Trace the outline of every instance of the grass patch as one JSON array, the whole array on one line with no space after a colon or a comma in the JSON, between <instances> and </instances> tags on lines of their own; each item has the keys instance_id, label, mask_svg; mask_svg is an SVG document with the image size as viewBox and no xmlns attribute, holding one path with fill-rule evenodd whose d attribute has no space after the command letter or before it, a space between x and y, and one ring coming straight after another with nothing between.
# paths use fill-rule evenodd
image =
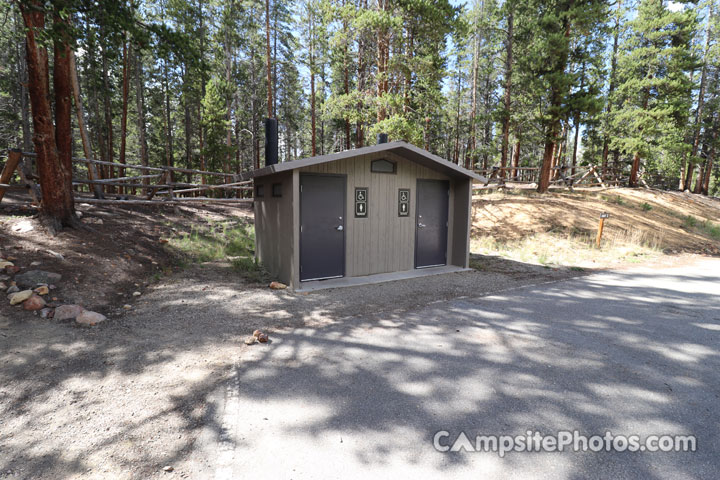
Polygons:
<instances>
[{"instance_id":1,"label":"grass patch","mask_svg":"<svg viewBox=\"0 0 720 480\"><path fill-rule=\"evenodd\" d=\"M714 223L708 220L701 221L691 215L683 217L683 226L687 229L692 229L715 240L720 240L720 225Z\"/></svg>"},{"instance_id":2,"label":"grass patch","mask_svg":"<svg viewBox=\"0 0 720 480\"><path fill-rule=\"evenodd\" d=\"M269 282L272 280L271 276L254 258L244 257L239 257L232 260L233 267L242 277L251 282L264 284Z\"/></svg>"},{"instance_id":3,"label":"grass patch","mask_svg":"<svg viewBox=\"0 0 720 480\"><path fill-rule=\"evenodd\" d=\"M649 203L645 202L641 204L641 209L646 212L652 210L653 207L649 204Z\"/></svg>"},{"instance_id":4,"label":"grass patch","mask_svg":"<svg viewBox=\"0 0 720 480\"><path fill-rule=\"evenodd\" d=\"M252 282L263 283L270 279L270 274L254 259L254 227L248 224L236 222L217 222L204 226L193 226L190 232L180 232L169 240L169 245L180 253L186 258L194 262L202 262L230 260L234 269L244 278Z\"/></svg>"},{"instance_id":5,"label":"grass patch","mask_svg":"<svg viewBox=\"0 0 720 480\"><path fill-rule=\"evenodd\" d=\"M698 222L697 218L691 215L688 215L683 218L683 225L687 228L693 228L697 226Z\"/></svg>"},{"instance_id":6,"label":"grass patch","mask_svg":"<svg viewBox=\"0 0 720 480\"><path fill-rule=\"evenodd\" d=\"M720 240L720 225L715 224L709 221L702 222L702 228L705 233L713 239Z\"/></svg>"},{"instance_id":7,"label":"grass patch","mask_svg":"<svg viewBox=\"0 0 720 480\"><path fill-rule=\"evenodd\" d=\"M516 261L550 267L567 267L575 271L618 264L626 262L636 263L661 255L660 247L663 239L646 232L637 230L606 232L600 249L595 248L595 233L576 234L577 230L572 229L567 233L554 231L535 234L508 241L499 241L490 236L479 236L471 239L471 252L486 255L497 255ZM472 268L482 270L482 266L471 264Z\"/></svg>"}]
</instances>

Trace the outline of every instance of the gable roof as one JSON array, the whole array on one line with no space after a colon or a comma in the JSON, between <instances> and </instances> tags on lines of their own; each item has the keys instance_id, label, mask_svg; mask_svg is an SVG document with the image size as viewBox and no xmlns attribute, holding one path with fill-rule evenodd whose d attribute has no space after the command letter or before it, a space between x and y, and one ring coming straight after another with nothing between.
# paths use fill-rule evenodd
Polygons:
<instances>
[{"instance_id":1,"label":"gable roof","mask_svg":"<svg viewBox=\"0 0 720 480\"><path fill-rule=\"evenodd\" d=\"M471 171L420 148L402 141L395 141L331 154L305 158L289 162L280 163L242 174L240 179L245 180L269 175L324 163L332 162L344 159L372 153L385 152L391 152L413 162L442 173L452 178L470 178L484 182L485 178Z\"/></svg>"}]
</instances>

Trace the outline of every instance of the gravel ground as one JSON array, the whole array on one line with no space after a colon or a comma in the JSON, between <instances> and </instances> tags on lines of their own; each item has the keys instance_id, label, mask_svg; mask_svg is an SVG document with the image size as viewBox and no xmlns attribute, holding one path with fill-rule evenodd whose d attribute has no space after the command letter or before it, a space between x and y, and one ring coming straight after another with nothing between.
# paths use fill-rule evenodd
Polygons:
<instances>
[{"instance_id":1,"label":"gravel ground","mask_svg":"<svg viewBox=\"0 0 720 480\"><path fill-rule=\"evenodd\" d=\"M475 257L473 262L483 270L360 287L298 294L245 284L227 264L196 265L147 291L128 313L111 313L109 321L94 328L81 328L74 325L43 320L19 309L0 314L0 478L110 478L127 479L164 477L164 466L172 466L176 477L193 476L193 469L186 458L209 417L207 397L226 383L245 346L242 340L256 328L268 330L272 341L273 330L291 326L319 326L379 312L399 312L458 297L479 296L508 289L582 275L582 272L522 264L492 257Z\"/></svg>"}]
</instances>

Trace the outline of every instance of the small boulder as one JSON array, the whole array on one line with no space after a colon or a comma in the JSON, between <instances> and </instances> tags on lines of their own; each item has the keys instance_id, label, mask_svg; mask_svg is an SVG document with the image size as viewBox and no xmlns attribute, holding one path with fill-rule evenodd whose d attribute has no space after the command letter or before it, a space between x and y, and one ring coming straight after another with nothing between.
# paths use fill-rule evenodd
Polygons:
<instances>
[{"instance_id":1,"label":"small boulder","mask_svg":"<svg viewBox=\"0 0 720 480\"><path fill-rule=\"evenodd\" d=\"M9 275L14 275L20 271L21 269L20 267L16 266L6 266L5 269L6 273L11 274Z\"/></svg>"},{"instance_id":2,"label":"small boulder","mask_svg":"<svg viewBox=\"0 0 720 480\"><path fill-rule=\"evenodd\" d=\"M15 276L15 280L20 287L34 287L39 284L47 284L60 282L62 276L56 273L39 270L31 270Z\"/></svg>"},{"instance_id":3,"label":"small boulder","mask_svg":"<svg viewBox=\"0 0 720 480\"><path fill-rule=\"evenodd\" d=\"M267 334L261 333L257 338L258 342L263 343L267 343L269 338Z\"/></svg>"},{"instance_id":4,"label":"small boulder","mask_svg":"<svg viewBox=\"0 0 720 480\"><path fill-rule=\"evenodd\" d=\"M262 331L258 329L257 329L253 332L253 336L256 338L258 338L262 333Z\"/></svg>"},{"instance_id":5,"label":"small boulder","mask_svg":"<svg viewBox=\"0 0 720 480\"><path fill-rule=\"evenodd\" d=\"M284 284L280 282L274 281L270 283L269 288L278 290L287 288L287 285Z\"/></svg>"},{"instance_id":6,"label":"small boulder","mask_svg":"<svg viewBox=\"0 0 720 480\"><path fill-rule=\"evenodd\" d=\"M49 288L45 284L34 289L34 292L39 295L48 295L49 293Z\"/></svg>"},{"instance_id":7,"label":"small boulder","mask_svg":"<svg viewBox=\"0 0 720 480\"><path fill-rule=\"evenodd\" d=\"M85 310L80 314L76 317L75 321L80 324L85 325L92 326L102 322L108 319L103 315L99 313Z\"/></svg>"},{"instance_id":8,"label":"small boulder","mask_svg":"<svg viewBox=\"0 0 720 480\"><path fill-rule=\"evenodd\" d=\"M14 266L15 265L11 262L4 259L0 259L0 269L4 269L5 268Z\"/></svg>"},{"instance_id":9,"label":"small boulder","mask_svg":"<svg viewBox=\"0 0 720 480\"><path fill-rule=\"evenodd\" d=\"M250 345L254 344L257 340L256 337L252 336L250 336L245 338L244 342L246 345Z\"/></svg>"},{"instance_id":10,"label":"small boulder","mask_svg":"<svg viewBox=\"0 0 720 480\"><path fill-rule=\"evenodd\" d=\"M54 310L51 308L44 308L40 310L40 314L41 318L46 319L48 319L53 318L54 314Z\"/></svg>"},{"instance_id":11,"label":"small boulder","mask_svg":"<svg viewBox=\"0 0 720 480\"><path fill-rule=\"evenodd\" d=\"M37 261L34 261L29 265L33 266L37 266L41 265L41 262Z\"/></svg>"},{"instance_id":12,"label":"small boulder","mask_svg":"<svg viewBox=\"0 0 720 480\"><path fill-rule=\"evenodd\" d=\"M33 293L23 304L23 310L34 311L41 310L46 304L44 300L39 296Z\"/></svg>"},{"instance_id":13,"label":"small boulder","mask_svg":"<svg viewBox=\"0 0 720 480\"><path fill-rule=\"evenodd\" d=\"M141 292L137 291L136 291L131 294L135 297L137 297L141 296Z\"/></svg>"},{"instance_id":14,"label":"small boulder","mask_svg":"<svg viewBox=\"0 0 720 480\"><path fill-rule=\"evenodd\" d=\"M8 287L4 282L0 281L0 290L7 290L8 288Z\"/></svg>"},{"instance_id":15,"label":"small boulder","mask_svg":"<svg viewBox=\"0 0 720 480\"><path fill-rule=\"evenodd\" d=\"M21 303L25 301L30 298L33 294L32 290L25 290L9 295L10 305L16 305Z\"/></svg>"},{"instance_id":16,"label":"small boulder","mask_svg":"<svg viewBox=\"0 0 720 480\"><path fill-rule=\"evenodd\" d=\"M58 321L63 321L75 319L77 317L86 310L80 305L72 304L58 306L55 310L54 319Z\"/></svg>"},{"instance_id":17,"label":"small boulder","mask_svg":"<svg viewBox=\"0 0 720 480\"><path fill-rule=\"evenodd\" d=\"M6 292L8 295L14 293L21 291L19 289L16 285L11 285L11 286L7 288Z\"/></svg>"}]
</instances>

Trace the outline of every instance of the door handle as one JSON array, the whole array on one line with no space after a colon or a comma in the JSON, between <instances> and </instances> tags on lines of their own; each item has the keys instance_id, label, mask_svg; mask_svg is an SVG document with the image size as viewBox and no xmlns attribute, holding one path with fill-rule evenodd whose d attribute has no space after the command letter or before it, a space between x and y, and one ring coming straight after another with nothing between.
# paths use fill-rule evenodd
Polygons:
<instances>
[{"instance_id":1,"label":"door handle","mask_svg":"<svg viewBox=\"0 0 720 480\"><path fill-rule=\"evenodd\" d=\"M426 226L426 225L422 223L418 223L418 227L421 228L425 228Z\"/></svg>"},{"instance_id":2,"label":"door handle","mask_svg":"<svg viewBox=\"0 0 720 480\"><path fill-rule=\"evenodd\" d=\"M336 230L339 231L343 231L344 229L342 225L340 225L336 227Z\"/></svg>"}]
</instances>

